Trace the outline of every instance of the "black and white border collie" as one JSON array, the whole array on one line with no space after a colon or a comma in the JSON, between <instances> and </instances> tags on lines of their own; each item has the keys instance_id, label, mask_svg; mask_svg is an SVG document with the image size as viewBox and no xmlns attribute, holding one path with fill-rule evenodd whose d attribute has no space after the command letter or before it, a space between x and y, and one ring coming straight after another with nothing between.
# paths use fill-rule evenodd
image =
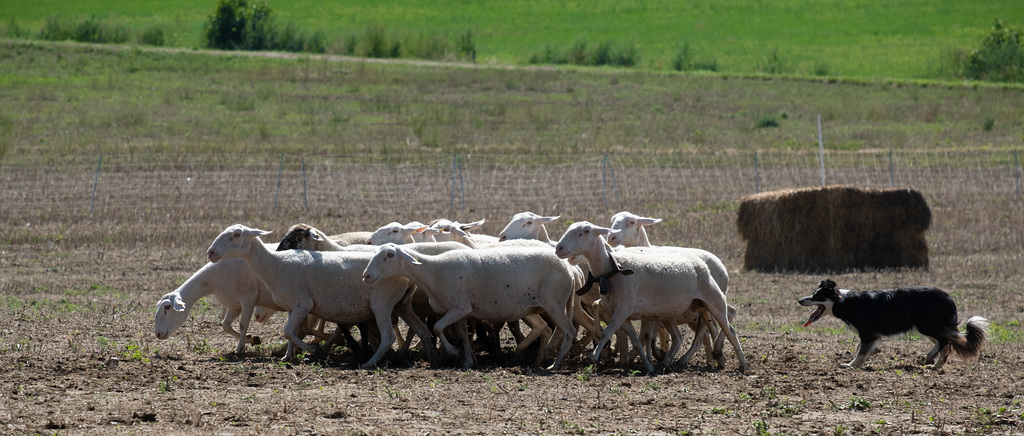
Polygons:
<instances>
[{"instance_id":1,"label":"black and white border collie","mask_svg":"<svg viewBox=\"0 0 1024 436\"><path fill-rule=\"evenodd\" d=\"M859 368L876 350L876 343L880 338L908 332L914 329L931 340L935 345L928 353L924 363L939 370L953 350L963 359L977 359L987 335L988 321L980 316L971 317L966 323L966 333L958 331L958 317L955 303L945 291L931 287L916 287L858 292L836 288L836 283L827 279L820 282L813 294L798 300L801 306L817 306L803 325L808 326L825 314L830 314L843 321L859 335L860 342L855 359L847 365Z\"/></svg>"}]
</instances>

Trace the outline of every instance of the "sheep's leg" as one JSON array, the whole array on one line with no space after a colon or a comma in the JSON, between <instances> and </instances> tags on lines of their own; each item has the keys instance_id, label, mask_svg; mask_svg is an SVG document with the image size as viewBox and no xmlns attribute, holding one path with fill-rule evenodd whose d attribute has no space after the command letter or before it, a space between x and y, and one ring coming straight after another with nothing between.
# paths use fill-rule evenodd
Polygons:
<instances>
[{"instance_id":1,"label":"sheep's leg","mask_svg":"<svg viewBox=\"0 0 1024 436\"><path fill-rule=\"evenodd\" d=\"M408 349L412 338L413 333L420 337L420 344L427 354L429 364L433 367L438 366L438 361L433 339L427 326L415 313L410 304L406 303L400 303L396 308L397 313L406 323L409 327L410 336L405 341L405 348Z\"/></svg>"},{"instance_id":2,"label":"sheep's leg","mask_svg":"<svg viewBox=\"0 0 1024 436\"><path fill-rule=\"evenodd\" d=\"M350 326L339 324L337 324L337 327L333 334L324 342L320 343L320 349L318 353L323 356L328 355L333 348L335 344L339 343L343 339L350 337L349 332ZM350 342L346 339L346 343L355 343L354 337Z\"/></svg>"},{"instance_id":3,"label":"sheep's leg","mask_svg":"<svg viewBox=\"0 0 1024 436\"><path fill-rule=\"evenodd\" d=\"M718 361L724 366L724 357L722 353L725 337L720 330L718 331L715 340L713 354ZM735 307L727 304L727 308L728 318L731 326L734 321L737 310ZM733 334L736 334L735 330L733 328Z\"/></svg>"},{"instance_id":4,"label":"sheep's leg","mask_svg":"<svg viewBox=\"0 0 1024 436\"><path fill-rule=\"evenodd\" d=\"M694 332L694 336L690 347L679 361L682 365L686 366L694 353L695 353L699 346L708 336L705 324L698 318L688 325Z\"/></svg>"},{"instance_id":5,"label":"sheep's leg","mask_svg":"<svg viewBox=\"0 0 1024 436\"><path fill-rule=\"evenodd\" d=\"M396 335L396 341L399 351L403 353L408 350L409 347L406 344L407 340L403 335L399 327L398 318L397 313L392 313L391 317L392 327L393 330ZM411 334L409 337L411 338Z\"/></svg>"},{"instance_id":6,"label":"sheep's leg","mask_svg":"<svg viewBox=\"0 0 1024 436\"><path fill-rule=\"evenodd\" d=\"M626 321L632 308L628 308L621 306L617 306L606 328L605 332L590 358L591 363L596 363L600 356L601 349L611 340L611 336L621 329L625 331L634 347L641 349L640 339L632 325ZM645 354L641 353L640 355L648 372L653 372L654 368L651 362Z\"/></svg>"},{"instance_id":7,"label":"sheep's leg","mask_svg":"<svg viewBox=\"0 0 1024 436\"><path fill-rule=\"evenodd\" d=\"M239 339L236 351L236 355L242 355L245 350L245 346L246 342L251 342L255 345L261 344L258 337L248 335L247 333L254 310L254 304L243 304L240 317L239 318Z\"/></svg>"},{"instance_id":8,"label":"sheep's leg","mask_svg":"<svg viewBox=\"0 0 1024 436\"><path fill-rule=\"evenodd\" d=\"M382 309L374 310L377 327L380 334L380 342L374 355L365 363L360 367L363 369L375 368L376 364L393 345L397 336L393 328L394 325L391 321L391 309L386 307Z\"/></svg>"},{"instance_id":9,"label":"sheep's leg","mask_svg":"<svg viewBox=\"0 0 1024 436\"><path fill-rule=\"evenodd\" d=\"M246 322L241 333L235 330L232 325L236 319L238 319L242 311L231 308L223 307L222 312L223 317L221 323L222 329L227 333L238 339L238 343L236 347L236 354L241 355L244 351L246 343L253 340L244 333L248 327L248 322ZM240 320L240 328L242 324Z\"/></svg>"},{"instance_id":10,"label":"sheep's leg","mask_svg":"<svg viewBox=\"0 0 1024 436\"><path fill-rule=\"evenodd\" d=\"M639 353L646 353L649 359L653 361L652 346L656 329L660 328L660 322L649 320L641 320L639 336L642 347L640 350L632 349L628 355L631 362Z\"/></svg>"},{"instance_id":11,"label":"sheep's leg","mask_svg":"<svg viewBox=\"0 0 1024 436\"><path fill-rule=\"evenodd\" d=\"M622 325L621 330L624 330L633 346L640 350L642 346L640 342L639 337L632 323L627 321ZM639 354L647 372L652 373L655 369L652 361L648 359L646 353L639 353Z\"/></svg>"},{"instance_id":12,"label":"sheep's leg","mask_svg":"<svg viewBox=\"0 0 1024 436\"><path fill-rule=\"evenodd\" d=\"M459 350L453 345L450 342L444 334L444 329L455 322L463 319L471 312L471 308L452 307L434 324L434 334L440 339L446 354L458 356ZM468 330L466 336L466 340L468 344Z\"/></svg>"},{"instance_id":13,"label":"sheep's leg","mask_svg":"<svg viewBox=\"0 0 1024 436\"><path fill-rule=\"evenodd\" d=\"M667 368L671 366L675 357L682 345L682 337L677 326L675 319L672 319L670 323L662 322L663 327L668 330L669 335L671 336L671 345L662 362L663 366Z\"/></svg>"},{"instance_id":14,"label":"sheep's leg","mask_svg":"<svg viewBox=\"0 0 1024 436\"><path fill-rule=\"evenodd\" d=\"M296 346L308 353L315 353L316 349L303 341L304 340L297 335L308 314L308 309L295 307L289 311L288 323L284 328L284 334L286 338ZM283 360L288 361L292 361L296 357L294 348L290 348L286 354Z\"/></svg>"},{"instance_id":15,"label":"sheep's leg","mask_svg":"<svg viewBox=\"0 0 1024 436\"><path fill-rule=\"evenodd\" d=\"M548 314L556 326L555 333L561 333L562 337L562 343L557 355L552 365L547 369L552 370L558 370L560 369L569 350L572 346L574 339L577 335L577 331L573 325L571 320L567 314L557 313L553 313L549 311ZM553 341L556 335L553 335L548 341ZM546 345L544 348L547 349Z\"/></svg>"},{"instance_id":16,"label":"sheep's leg","mask_svg":"<svg viewBox=\"0 0 1024 436\"><path fill-rule=\"evenodd\" d=\"M463 369L469 370L473 367L474 359L473 348L468 331L467 319L463 318L458 321L454 327L455 327L460 338L462 340L464 357L463 364Z\"/></svg>"},{"instance_id":17,"label":"sheep's leg","mask_svg":"<svg viewBox=\"0 0 1024 436\"><path fill-rule=\"evenodd\" d=\"M583 343L596 343L599 338L592 327L595 322L594 318L589 315L583 306L581 301L578 296L574 295L573 298L574 303L573 320L576 324L586 327L586 332L584 337L579 341Z\"/></svg>"},{"instance_id":18,"label":"sheep's leg","mask_svg":"<svg viewBox=\"0 0 1024 436\"><path fill-rule=\"evenodd\" d=\"M551 330L546 321L536 314L530 314L522 319L530 326L530 333L526 336L520 339L517 344L516 355L521 356L529 346L539 338L550 338L551 334ZM538 355L543 354L543 346L542 348ZM514 324L518 324L517 320Z\"/></svg>"},{"instance_id":19,"label":"sheep's leg","mask_svg":"<svg viewBox=\"0 0 1024 436\"><path fill-rule=\"evenodd\" d=\"M728 311L724 300L712 302L705 302L705 305L708 306L708 310L718 323L721 329L727 336L727 338L733 346L740 363L739 368L741 372L746 370L749 366L745 358L738 340L736 332L732 328L728 318Z\"/></svg>"}]
</instances>

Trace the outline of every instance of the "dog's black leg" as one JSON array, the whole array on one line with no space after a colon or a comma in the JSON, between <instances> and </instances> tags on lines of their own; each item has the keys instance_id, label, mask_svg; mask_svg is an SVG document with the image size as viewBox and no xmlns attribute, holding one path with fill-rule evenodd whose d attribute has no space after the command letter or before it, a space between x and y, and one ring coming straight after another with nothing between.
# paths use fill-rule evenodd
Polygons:
<instances>
[{"instance_id":1,"label":"dog's black leg","mask_svg":"<svg viewBox=\"0 0 1024 436\"><path fill-rule=\"evenodd\" d=\"M935 363L935 358L944 347L944 342L934 337L926 336L934 345L929 351L926 356L924 364L929 365Z\"/></svg>"}]
</instances>

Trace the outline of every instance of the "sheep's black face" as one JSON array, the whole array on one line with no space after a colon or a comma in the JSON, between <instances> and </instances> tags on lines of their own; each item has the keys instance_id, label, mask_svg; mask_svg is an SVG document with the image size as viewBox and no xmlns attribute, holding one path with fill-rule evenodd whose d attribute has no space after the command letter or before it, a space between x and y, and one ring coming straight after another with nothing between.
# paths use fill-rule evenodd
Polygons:
<instances>
[{"instance_id":1,"label":"sheep's black face","mask_svg":"<svg viewBox=\"0 0 1024 436\"><path fill-rule=\"evenodd\" d=\"M294 228L282 239L277 248L276 251L292 250L300 248L300 242L310 237L309 230L304 228Z\"/></svg>"}]
</instances>

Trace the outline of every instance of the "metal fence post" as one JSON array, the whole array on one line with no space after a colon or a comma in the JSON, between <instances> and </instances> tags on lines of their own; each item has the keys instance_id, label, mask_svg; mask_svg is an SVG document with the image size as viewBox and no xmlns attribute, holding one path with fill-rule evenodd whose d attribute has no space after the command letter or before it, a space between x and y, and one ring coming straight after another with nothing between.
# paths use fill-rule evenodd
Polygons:
<instances>
[{"instance_id":1,"label":"metal fence post","mask_svg":"<svg viewBox=\"0 0 1024 436\"><path fill-rule=\"evenodd\" d=\"M462 171L461 156L457 154L453 155L452 172L452 179L450 201L450 209L454 210L455 191L456 183L456 173L458 173L458 183L459 183L462 200L462 210L465 210L465 198L464 181Z\"/></svg>"},{"instance_id":2,"label":"metal fence post","mask_svg":"<svg viewBox=\"0 0 1024 436\"><path fill-rule=\"evenodd\" d=\"M276 213L277 206L278 202L278 197L280 189L283 170L283 165L284 155L282 152L281 159L279 169L279 174L276 187L274 199L274 203L273 212Z\"/></svg>"},{"instance_id":3,"label":"metal fence post","mask_svg":"<svg viewBox=\"0 0 1024 436\"><path fill-rule=\"evenodd\" d=\"M301 160L303 179L303 188L305 204L305 208L307 212L309 211L308 202L308 197L307 180L304 163L304 155Z\"/></svg>"},{"instance_id":4,"label":"metal fence post","mask_svg":"<svg viewBox=\"0 0 1024 436\"><path fill-rule=\"evenodd\" d=\"M97 191L98 179L100 169L102 162L102 154L101 154L98 162L94 181L94 185L91 199L90 204L89 210L90 216L93 212L95 197Z\"/></svg>"},{"instance_id":5,"label":"metal fence post","mask_svg":"<svg viewBox=\"0 0 1024 436\"><path fill-rule=\"evenodd\" d=\"M759 169L758 154L755 150L754 155L755 177L755 194L758 194L760 192L759 187L760 178Z\"/></svg>"},{"instance_id":6,"label":"metal fence post","mask_svg":"<svg viewBox=\"0 0 1024 436\"><path fill-rule=\"evenodd\" d=\"M817 117L817 125L819 144L819 153L820 169L821 181L822 187L826 185L825 167L824 160L823 141L822 137L821 124L821 119L820 114Z\"/></svg>"},{"instance_id":7,"label":"metal fence post","mask_svg":"<svg viewBox=\"0 0 1024 436\"><path fill-rule=\"evenodd\" d=\"M614 173L614 169L610 164L610 159L607 153L604 156L602 163L602 187L604 203L606 208L608 207L607 182L607 172L611 171L611 176L616 205L618 208L619 203L617 191L617 185Z\"/></svg>"},{"instance_id":8,"label":"metal fence post","mask_svg":"<svg viewBox=\"0 0 1024 436\"><path fill-rule=\"evenodd\" d=\"M889 167L890 183L890 187L894 187L894 177L893 156L893 152L891 148L889 151Z\"/></svg>"},{"instance_id":9,"label":"metal fence post","mask_svg":"<svg viewBox=\"0 0 1024 436\"><path fill-rule=\"evenodd\" d=\"M1018 150L1014 150L1014 155L1015 177L1015 195L1019 197L1020 195L1020 187L1021 169L1018 158Z\"/></svg>"}]
</instances>

